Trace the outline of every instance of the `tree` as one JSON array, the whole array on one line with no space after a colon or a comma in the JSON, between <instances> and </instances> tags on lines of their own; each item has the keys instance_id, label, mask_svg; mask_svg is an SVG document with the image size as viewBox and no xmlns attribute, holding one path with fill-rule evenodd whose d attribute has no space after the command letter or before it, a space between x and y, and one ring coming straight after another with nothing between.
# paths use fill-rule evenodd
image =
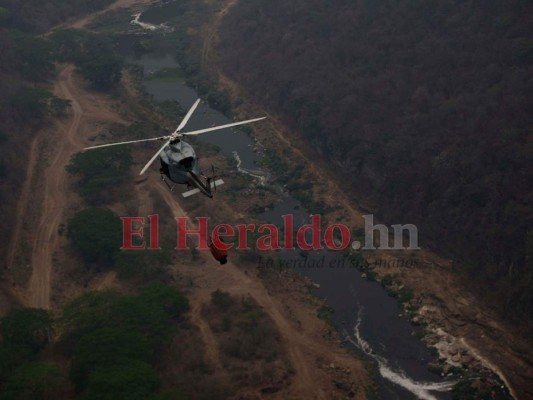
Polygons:
<instances>
[{"instance_id":1,"label":"tree","mask_svg":"<svg viewBox=\"0 0 533 400\"><path fill-rule=\"evenodd\" d=\"M120 60L116 56L102 54L94 57L95 58L87 58L84 62L79 65L79 70L83 76L93 84L95 88L102 89L108 89L113 87L121 80L121 70L122 66Z\"/></svg>"},{"instance_id":2,"label":"tree","mask_svg":"<svg viewBox=\"0 0 533 400\"><path fill-rule=\"evenodd\" d=\"M152 357L146 338L137 332L118 328L113 328L105 327L87 334L82 337L76 345L72 361L70 375L73 382L80 391L86 387L90 373L101 367L126 365L136 360L147 362L151 361Z\"/></svg>"},{"instance_id":3,"label":"tree","mask_svg":"<svg viewBox=\"0 0 533 400\"><path fill-rule=\"evenodd\" d=\"M187 398L186 396L181 389L177 388L174 389L165 391L161 393L155 394L149 397L148 400L186 400Z\"/></svg>"},{"instance_id":4,"label":"tree","mask_svg":"<svg viewBox=\"0 0 533 400\"><path fill-rule=\"evenodd\" d=\"M27 87L21 87L18 91L9 98L9 105L16 115L21 123L40 125L49 114L49 109L48 107L49 101L52 97L52 94L46 90Z\"/></svg>"},{"instance_id":5,"label":"tree","mask_svg":"<svg viewBox=\"0 0 533 400\"><path fill-rule=\"evenodd\" d=\"M15 48L15 52L19 60L18 66L20 72L24 78L34 82L43 81L47 80L53 74L54 66L51 60L52 48L52 44L47 40L34 36L18 32L13 32L12 38Z\"/></svg>"},{"instance_id":6,"label":"tree","mask_svg":"<svg viewBox=\"0 0 533 400\"><path fill-rule=\"evenodd\" d=\"M94 35L84 42L83 54L80 59L76 64L82 75L93 84L95 88L104 90L112 88L121 81L122 59L117 56L113 48L113 44L106 38Z\"/></svg>"},{"instance_id":7,"label":"tree","mask_svg":"<svg viewBox=\"0 0 533 400\"><path fill-rule=\"evenodd\" d=\"M100 292L88 293L74 300L65 306L63 314L60 320L64 330L63 341L67 348L73 353L77 343L81 341L84 336L104 327L141 334L148 342L149 347L155 354L168 341L175 329L175 319L189 310L189 303L185 296L178 290L159 283L154 283L143 289L138 296L126 296L111 292Z\"/></svg>"},{"instance_id":8,"label":"tree","mask_svg":"<svg viewBox=\"0 0 533 400\"><path fill-rule=\"evenodd\" d=\"M125 329L138 332L145 336L154 352L161 351L162 347L171 338L175 328L172 318L173 316L166 312L164 305L154 301L147 301L141 296L124 296L118 299L113 306L112 314L114 317L111 324Z\"/></svg>"},{"instance_id":9,"label":"tree","mask_svg":"<svg viewBox=\"0 0 533 400\"><path fill-rule=\"evenodd\" d=\"M7 343L0 342L0 381L3 381L12 374L15 369L19 366L35 358L35 355L30 347L23 345L15 345Z\"/></svg>"},{"instance_id":10,"label":"tree","mask_svg":"<svg viewBox=\"0 0 533 400\"><path fill-rule=\"evenodd\" d=\"M528 281L524 240L531 223L532 168L528 168L533 155L528 139L531 135L533 82L529 77L533 59L529 5L521 0L487 3L469 2L468 12L463 2L376 1L258 0L251 2L240 2L223 21L220 30L220 63L227 74L236 79L266 107L275 111L319 153L326 163L343 166L336 171L344 176L347 190L381 215L382 220L401 220L416 224L424 234L426 246L437 247L449 258L460 259L479 285L477 289L499 308L503 317L533 327L533 305L521 301L522 307L514 307L515 294L506 288L515 284L503 276L513 266L516 282ZM307 200L307 193L298 193L298 199ZM323 208L321 204L310 204L315 211ZM494 285L494 290L486 292L487 285Z\"/></svg>"},{"instance_id":11,"label":"tree","mask_svg":"<svg viewBox=\"0 0 533 400\"><path fill-rule=\"evenodd\" d=\"M142 290L139 296L142 301L157 307L162 308L171 318L176 318L189 311L190 307L188 300L181 292L176 289L158 282L154 282L143 289Z\"/></svg>"},{"instance_id":12,"label":"tree","mask_svg":"<svg viewBox=\"0 0 533 400\"><path fill-rule=\"evenodd\" d=\"M83 43L87 40L89 35L86 31L70 28L65 29L59 29L54 31L49 37L50 40L53 44L53 53L55 59L61 62L76 62L80 60L82 56L82 49Z\"/></svg>"},{"instance_id":13,"label":"tree","mask_svg":"<svg viewBox=\"0 0 533 400\"><path fill-rule=\"evenodd\" d=\"M67 111L71 106L71 101L67 99L63 99L55 96L52 96L48 105L49 112L54 116L63 117L65 116Z\"/></svg>"},{"instance_id":14,"label":"tree","mask_svg":"<svg viewBox=\"0 0 533 400\"><path fill-rule=\"evenodd\" d=\"M35 353L41 350L48 343L50 334L52 329L52 316L48 311L41 309L15 309L9 312L1 321L0 330L4 344L19 346L27 346Z\"/></svg>"},{"instance_id":15,"label":"tree","mask_svg":"<svg viewBox=\"0 0 533 400\"><path fill-rule=\"evenodd\" d=\"M6 381L0 396L0 400L53 400L61 398L65 398L66 378L63 370L57 364L41 362L33 362L25 364L13 371L9 378Z\"/></svg>"},{"instance_id":16,"label":"tree","mask_svg":"<svg viewBox=\"0 0 533 400\"><path fill-rule=\"evenodd\" d=\"M224 311L228 310L231 306L235 304L235 302L233 298L229 295L229 293L221 291L222 290L217 289L217 290L211 293L211 303L219 308Z\"/></svg>"},{"instance_id":17,"label":"tree","mask_svg":"<svg viewBox=\"0 0 533 400\"><path fill-rule=\"evenodd\" d=\"M93 1L81 0L60 1L54 0L25 0L23 3L18 0L0 0L0 5L9 11L9 17L6 22L7 26L14 28L32 32L44 32L50 29L54 25L64 21L73 16L82 14L99 9L112 2L112 0L91 0Z\"/></svg>"},{"instance_id":18,"label":"tree","mask_svg":"<svg viewBox=\"0 0 533 400\"><path fill-rule=\"evenodd\" d=\"M3 26L8 19L10 15L10 12L6 8L0 7L0 26Z\"/></svg>"},{"instance_id":19,"label":"tree","mask_svg":"<svg viewBox=\"0 0 533 400\"><path fill-rule=\"evenodd\" d=\"M110 327L114 319L113 306L121 296L117 293L109 291L110 292L90 292L82 295L74 299L64 307L62 315L59 320L63 329L62 342L69 353L73 353L76 345L81 339L85 335L106 326Z\"/></svg>"},{"instance_id":20,"label":"tree","mask_svg":"<svg viewBox=\"0 0 533 400\"><path fill-rule=\"evenodd\" d=\"M125 147L118 146L114 147L104 148L86 152L77 153L73 155L66 169L68 173L79 176L79 181L77 186L80 193L89 204L94 205L100 205L113 200L114 193L120 189L120 185L126 181L129 177L129 169L133 161L130 150Z\"/></svg>"},{"instance_id":21,"label":"tree","mask_svg":"<svg viewBox=\"0 0 533 400\"><path fill-rule=\"evenodd\" d=\"M90 374L87 390L83 398L85 400L145 400L150 394L154 392L158 384L158 380L154 370L149 364L141 361L135 361L125 365L104 367L97 369Z\"/></svg>"},{"instance_id":22,"label":"tree","mask_svg":"<svg viewBox=\"0 0 533 400\"><path fill-rule=\"evenodd\" d=\"M161 250L154 252L133 252L125 251L121 252L117 258L114 268L121 278L130 279L140 278L144 281L151 281L164 273L163 267L169 265L172 261L169 251Z\"/></svg>"},{"instance_id":23,"label":"tree","mask_svg":"<svg viewBox=\"0 0 533 400\"><path fill-rule=\"evenodd\" d=\"M77 213L68 222L67 236L72 242L74 248L87 263L95 264L99 267L110 267L114 262L116 257L119 253L122 241L122 225L118 216L107 208L88 208Z\"/></svg>"}]
</instances>

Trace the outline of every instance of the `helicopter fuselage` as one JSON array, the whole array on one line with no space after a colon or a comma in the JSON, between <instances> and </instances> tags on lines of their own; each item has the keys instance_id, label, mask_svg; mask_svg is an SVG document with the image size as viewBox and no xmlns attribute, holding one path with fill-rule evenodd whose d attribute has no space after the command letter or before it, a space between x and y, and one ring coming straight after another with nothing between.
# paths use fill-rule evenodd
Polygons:
<instances>
[{"instance_id":1,"label":"helicopter fuselage","mask_svg":"<svg viewBox=\"0 0 533 400\"><path fill-rule=\"evenodd\" d=\"M162 150L159 155L163 174L167 176L172 182L180 184L187 184L191 186L196 186L191 180L191 171L195 176L200 176L201 174L198 158L192 146L182 140L180 140L174 143L171 143Z\"/></svg>"},{"instance_id":2,"label":"helicopter fuselage","mask_svg":"<svg viewBox=\"0 0 533 400\"><path fill-rule=\"evenodd\" d=\"M161 175L162 179L167 185L172 192L174 188L166 181L165 177L169 178L171 182L179 184L184 184L195 189L181 194L185 197L200 192L212 199L213 195L212 189L216 189L216 185L225 183L221 180L213 180L214 177L207 177L202 174L200 169L198 157L196 155L192 146L182 140L178 140L168 144L159 154L161 165Z\"/></svg>"}]
</instances>

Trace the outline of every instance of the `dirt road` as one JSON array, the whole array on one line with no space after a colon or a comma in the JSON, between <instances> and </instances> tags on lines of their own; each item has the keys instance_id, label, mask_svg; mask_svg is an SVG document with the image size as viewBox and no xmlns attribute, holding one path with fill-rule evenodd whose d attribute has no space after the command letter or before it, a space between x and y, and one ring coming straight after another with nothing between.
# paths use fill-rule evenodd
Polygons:
<instances>
[{"instance_id":1,"label":"dirt road","mask_svg":"<svg viewBox=\"0 0 533 400\"><path fill-rule=\"evenodd\" d=\"M67 175L65 168L73 154L89 144L88 138L96 133L92 125L96 121L126 123L122 119L109 110L111 109L109 102L103 101L94 94L88 92L81 88L81 82L74 82L74 68L71 64L61 68L54 86L54 95L71 101L71 116L66 120L57 122L53 140L52 156L42 176L43 196L40 203L41 209L40 218L35 228L35 238L33 242L31 258L32 274L29 283L27 294L27 304L32 307L45 308L50 308L50 293L53 262L53 256L57 247L59 236L58 229L63 220L66 204L66 183ZM31 193L27 192L21 198L21 204L27 204ZM52 142L51 138L47 138L48 144Z\"/></svg>"},{"instance_id":2,"label":"dirt road","mask_svg":"<svg viewBox=\"0 0 533 400\"><path fill-rule=\"evenodd\" d=\"M57 81L54 85L54 93L59 96L72 101L72 115L67 122L63 121L57 123L57 130L54 135L56 151L45 171L39 171L43 176L38 178L43 180L43 201L35 204L37 197L31 191L36 189L35 174L38 160L45 140L43 131L38 134L31 143L25 180L17 204L16 217L7 252L6 263L8 269L14 269L17 255L20 250L22 228L26 220L26 215L29 207L35 208L41 206L39 223L32 229L35 236L31 253L31 260L32 273L27 294L21 293L16 289L13 290L21 300L31 306L49 308L50 304L50 289L51 259L57 240L57 231L61 218L65 198L64 194L65 174L64 168L69 159L71 154L83 144L83 139L77 133L82 116L84 112L78 99L72 97L72 77L73 67L62 67ZM154 0L118 0L103 10L66 23L55 28L68 27L82 28L96 17L108 11L124 7L131 7L137 5L148 4ZM31 199L34 203L30 204Z\"/></svg>"},{"instance_id":3,"label":"dirt road","mask_svg":"<svg viewBox=\"0 0 533 400\"><path fill-rule=\"evenodd\" d=\"M98 96L83 89L82 83L76 80L73 66L62 66L53 93L72 102L71 114L68 119L58 122L54 137L46 140L54 143L49 162L42 174L42 196L40 217L37 223L31 256L32 273L27 293L27 305L33 307L50 308L51 282L53 278L53 256L61 239L58 230L60 223L64 222L64 210L67 205L66 185L67 179L65 168L73 154L88 144L88 138L96 133L95 123L117 122L125 123L111 111L111 103L103 100L103 96ZM218 288L236 295L251 295L264 309L277 326L295 372L289 398L326 399L330 396L323 390L332 383L319 374L315 366L317 358L351 369L353 375L352 379L361 388L368 383L360 362L338 346L333 348L320 337L320 328L325 324L314 316L302 315L301 319L316 318L303 328L287 316L284 305L270 295L257 277L251 277L231 263L222 268L212 261L207 272L198 277L202 282L201 288L194 293L191 299L192 310L191 319L198 326L207 350L206 357L215 368L222 369L216 340L207 323L202 319L201 312L202 305L209 301L211 292ZM157 190L175 215L186 215L173 196L160 184L149 190ZM111 286L115 278L115 274L107 274L98 287L103 288ZM69 25L76 27L84 26L97 15L92 15ZM21 204L28 204L32 199L28 189L21 200ZM119 1L113 5L117 7L140 3L128 1ZM141 183L138 190L140 198L145 199L147 194ZM364 392L360 389L356 398L364 398ZM152 185L150 179L145 185ZM145 206L147 202L139 202Z\"/></svg>"},{"instance_id":4,"label":"dirt road","mask_svg":"<svg viewBox=\"0 0 533 400\"><path fill-rule=\"evenodd\" d=\"M287 307L269 293L260 279L254 274L248 274L230 261L222 266L207 256L207 269L194 266L187 270L187 274L194 276L197 285L190 299L192 307L192 319L199 328L205 345L208 359L216 366L220 366L217 344L208 324L203 320L200 312L202 305L210 301L211 293L217 289L239 296L251 296L263 309L276 325L294 371L294 375L288 397L292 399L329 399L331 394L323 389L332 382L324 383L324 374L316 366L317 360L327 360L327 365L335 364L351 371L351 378L362 388L368 381L361 362L356 359L343 348L326 341L321 336L326 324L313 315L309 315L307 310L294 310L299 317L288 315ZM164 186L155 183L152 190L157 190L171 211L173 216L186 216L185 212L175 198ZM359 391L356 398L364 399L364 391Z\"/></svg>"},{"instance_id":5,"label":"dirt road","mask_svg":"<svg viewBox=\"0 0 533 400\"><path fill-rule=\"evenodd\" d=\"M237 4L238 0L227 0L221 10L215 14L210 23L206 26L206 30L204 33L204 41L201 54L201 64L204 69L211 65L213 51L215 51L215 43L217 36L220 24L224 17L235 4Z\"/></svg>"},{"instance_id":6,"label":"dirt road","mask_svg":"<svg viewBox=\"0 0 533 400\"><path fill-rule=\"evenodd\" d=\"M41 205L41 217L36 229L36 235L32 248L31 262L32 274L28 289L28 305L37 308L50 308L50 281L52 266L52 257L55 250L58 235L57 231L61 222L65 205L65 188L66 174L64 170L72 153L81 146L76 135L78 131L82 114L82 110L78 102L70 96L65 82L71 77L73 67L63 69L60 73L58 82L55 87L54 95L71 100L73 116L67 123L58 123L57 137L55 143L55 155L45 173L43 179L45 183L43 197Z\"/></svg>"},{"instance_id":7,"label":"dirt road","mask_svg":"<svg viewBox=\"0 0 533 400\"><path fill-rule=\"evenodd\" d=\"M6 264L9 270L15 267L15 259L17 251L17 246L19 242L25 215L28 205L28 200L30 196L30 191L34 182L34 174L38 157L37 147L39 143L40 137L33 138L28 156L27 168L26 175L21 192L17 205L15 224L12 233L6 259Z\"/></svg>"},{"instance_id":8,"label":"dirt road","mask_svg":"<svg viewBox=\"0 0 533 400\"><path fill-rule=\"evenodd\" d=\"M65 168L72 154L82 148L91 132L89 125L90 121L124 122L110 111L109 104L80 89L81 85L73 83L73 66L62 66L54 86L54 95L71 101L72 114L68 120L58 122L54 137L54 148L52 158L40 177L43 189L40 214L40 218L34 229L35 238L33 242L31 257L32 272L26 296L26 302L30 307L50 308L50 294L52 267L52 258L57 245L59 225L62 221L66 198L65 193L66 172ZM26 179L18 202L16 223L11 239L7 257L7 265L12 268L19 248L21 228L25 220L24 216L30 205L29 201L32 197L31 190L40 147L46 142L50 143L50 138L43 138L43 132L40 132L31 144ZM55 28L64 27L82 28L95 18L111 10L149 4L155 0L118 0L106 8L100 11L66 23ZM84 123L83 129L79 128Z\"/></svg>"}]
</instances>

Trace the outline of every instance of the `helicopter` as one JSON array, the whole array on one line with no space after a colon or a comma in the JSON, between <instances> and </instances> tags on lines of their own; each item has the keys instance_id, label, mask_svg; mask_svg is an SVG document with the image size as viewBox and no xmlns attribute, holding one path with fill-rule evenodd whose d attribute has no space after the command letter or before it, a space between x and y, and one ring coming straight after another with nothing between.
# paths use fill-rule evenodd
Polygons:
<instances>
[{"instance_id":1,"label":"helicopter","mask_svg":"<svg viewBox=\"0 0 533 400\"><path fill-rule=\"evenodd\" d=\"M176 184L183 184L192 189L182 193L182 196L186 198L195 194L201 193L212 199L215 189L225 182L216 176L213 165L211 176L207 176L202 173L200 169L199 160L192 146L183 140L184 137L197 135L209 132L251 123L265 119L266 117L257 118L188 132L182 132L187 123L198 106L201 100L197 99L173 133L168 135L154 138L137 140L92 146L84 149L88 150L106 147L152 141L159 141L164 140L165 142L161 147L142 169L139 175L143 175L152 164L159 157L161 165L160 172L161 179L168 187L171 192L173 192Z\"/></svg>"}]
</instances>

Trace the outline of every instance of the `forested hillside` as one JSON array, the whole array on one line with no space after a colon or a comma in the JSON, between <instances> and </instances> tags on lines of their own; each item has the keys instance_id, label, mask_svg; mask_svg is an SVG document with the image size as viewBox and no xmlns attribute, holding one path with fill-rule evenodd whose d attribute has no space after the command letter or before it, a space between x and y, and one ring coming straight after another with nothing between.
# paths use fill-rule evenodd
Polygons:
<instances>
[{"instance_id":1,"label":"forested hillside","mask_svg":"<svg viewBox=\"0 0 533 400\"><path fill-rule=\"evenodd\" d=\"M5 226L13 226L18 193L25 179L27 159L33 138L39 130L49 125L52 117L65 113L69 103L52 95L51 90L51 82L55 75L55 62L69 61L76 62L85 75L97 73L95 77L86 76L96 84L101 83L93 81L102 78L98 72L117 63L104 39L85 36L85 40L74 32L63 31L48 38L37 35L70 17L80 15L110 3L112 0L101 0L89 2L81 0L67 2L54 0L38 1L32 0L28 1L0 0L0 207L0 215ZM11 234L10 230L4 229L0 234L0 252L4 253ZM65 55L66 44L70 44L70 49L79 48L84 41L87 45L75 54Z\"/></svg>"},{"instance_id":2,"label":"forested hillside","mask_svg":"<svg viewBox=\"0 0 533 400\"><path fill-rule=\"evenodd\" d=\"M391 223L414 223L419 226L421 246L436 248L464 268L473 285L497 301L504 317L533 326L533 268L531 261L533 247L532 214L532 117L533 5L527 1L469 1L447 0L440 1L326 0L258 0L238 2L223 22L219 47L220 59L225 72L244 86L250 95L282 117L285 123L299 133L349 182L357 199L377 213L382 220Z\"/></svg>"},{"instance_id":3,"label":"forested hillside","mask_svg":"<svg viewBox=\"0 0 533 400\"><path fill-rule=\"evenodd\" d=\"M111 3L113 0L71 0L67 1L61 0L0 0L0 17L3 19L2 26L30 32L41 33L66 20L71 17L86 14L98 10Z\"/></svg>"}]
</instances>

